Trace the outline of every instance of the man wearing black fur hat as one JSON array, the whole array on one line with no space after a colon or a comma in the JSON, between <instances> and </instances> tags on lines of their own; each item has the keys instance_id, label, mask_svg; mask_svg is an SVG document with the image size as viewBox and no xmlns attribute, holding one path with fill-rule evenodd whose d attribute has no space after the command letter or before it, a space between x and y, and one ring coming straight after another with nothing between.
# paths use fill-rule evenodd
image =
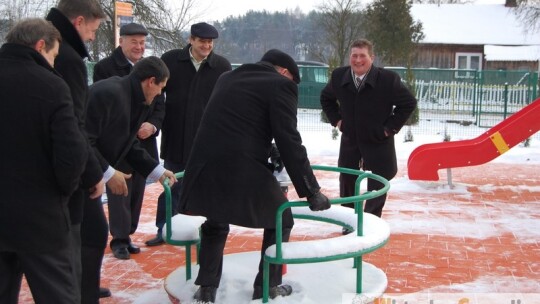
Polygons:
<instances>
[{"instance_id":1,"label":"man wearing black fur hat","mask_svg":"<svg viewBox=\"0 0 540 304\"><path fill-rule=\"evenodd\" d=\"M228 60L213 52L214 40L219 37L216 28L209 24L202 22L191 25L189 44L182 49L177 49L164 53L161 58L166 64L170 72L170 79L164 90L166 97L166 110L161 132L161 157L164 161L164 166L174 172L184 171L200 121L215 84L221 74L232 69ZM146 246L154 246L163 244L162 229L165 223L165 198L162 193L159 197L156 218L157 234L155 238L146 241ZM173 205L177 206L181 182L177 182L173 188Z\"/></svg>"},{"instance_id":2,"label":"man wearing black fur hat","mask_svg":"<svg viewBox=\"0 0 540 304\"><path fill-rule=\"evenodd\" d=\"M261 257L269 246L275 244L275 215L278 207L287 201L278 182L266 165L274 139L288 173L299 196L306 197L312 210L324 210L330 208L329 199L321 193L297 129L297 112L299 73L297 65L290 56L278 50L269 50L256 64L245 64L231 72L225 73L217 82L201 123L186 170L180 201L180 212L205 216L207 220L202 226L201 250L199 259L200 269L195 284L201 286L193 297L197 302L214 303L221 276L224 249L230 224L254 228L264 228ZM290 285L282 285L282 265L271 264L270 269L270 297L287 296L293 292ZM253 300L262 298L262 266L262 257L254 284ZM289 209L283 216L283 240L287 242L293 223L292 215Z\"/></svg>"}]
</instances>

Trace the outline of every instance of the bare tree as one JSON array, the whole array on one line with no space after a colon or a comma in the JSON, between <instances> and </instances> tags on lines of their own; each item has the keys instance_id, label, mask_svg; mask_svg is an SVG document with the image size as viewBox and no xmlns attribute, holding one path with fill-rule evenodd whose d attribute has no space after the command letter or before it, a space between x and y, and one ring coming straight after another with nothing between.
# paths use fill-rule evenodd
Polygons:
<instances>
[{"instance_id":1,"label":"bare tree","mask_svg":"<svg viewBox=\"0 0 540 304\"><path fill-rule=\"evenodd\" d=\"M462 4L473 3L473 1L471 0L413 0L413 3L418 4Z\"/></svg>"},{"instance_id":2,"label":"bare tree","mask_svg":"<svg viewBox=\"0 0 540 304\"><path fill-rule=\"evenodd\" d=\"M3 42L4 38L3 36L7 33L13 24L23 18L38 17L43 17L47 9L54 4L54 0L2 0L0 3L0 42Z\"/></svg>"},{"instance_id":3,"label":"bare tree","mask_svg":"<svg viewBox=\"0 0 540 304\"><path fill-rule=\"evenodd\" d=\"M134 11L133 13L135 22L143 24L149 30L149 42L151 42L154 55L158 56L170 49L180 47L186 43L185 39L182 36L182 31L186 29L196 15L194 4L196 0L183 0L174 2L175 6L171 6L167 0L133 0L128 2L133 3ZM108 17L107 22L103 22L97 34L96 40L91 46L91 54L93 60L97 60L106 56L114 50L116 43L114 33L115 26L114 9L115 0L101 0L101 3Z\"/></svg>"},{"instance_id":4,"label":"bare tree","mask_svg":"<svg viewBox=\"0 0 540 304\"><path fill-rule=\"evenodd\" d=\"M320 10L320 25L326 34L324 40L331 49L329 51L329 58L324 58L325 54L327 50L318 50L321 62L328 62L331 68L339 66L345 63L346 58L348 57L349 47L354 40L361 38L362 32L362 17L360 0L327 0L317 8Z\"/></svg>"},{"instance_id":5,"label":"bare tree","mask_svg":"<svg viewBox=\"0 0 540 304\"><path fill-rule=\"evenodd\" d=\"M540 29L540 0L517 0L517 5L514 9L514 11L523 24L524 24L528 31L534 32Z\"/></svg>"},{"instance_id":6,"label":"bare tree","mask_svg":"<svg viewBox=\"0 0 540 304\"><path fill-rule=\"evenodd\" d=\"M195 4L196 0L176 0L172 1L162 0L125 0L133 5L134 9L133 13L135 21L144 25L148 28L150 35L150 40L155 55L160 55L167 50L180 47L186 43L182 33L198 14ZM54 7L58 0L1 0L0 5L0 43L13 23L23 18L34 17L44 17L50 7ZM96 40L88 45L92 59L97 60L106 56L114 50L116 42L114 33L115 25L114 15L115 0L100 0L102 6L108 17L102 24L96 34Z\"/></svg>"}]
</instances>

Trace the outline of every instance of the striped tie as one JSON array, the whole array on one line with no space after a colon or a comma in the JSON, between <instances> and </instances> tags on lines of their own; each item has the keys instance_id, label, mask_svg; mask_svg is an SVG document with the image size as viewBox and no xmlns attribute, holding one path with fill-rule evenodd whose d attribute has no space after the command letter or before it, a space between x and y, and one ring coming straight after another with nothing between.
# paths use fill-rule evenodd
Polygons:
<instances>
[{"instance_id":1,"label":"striped tie","mask_svg":"<svg viewBox=\"0 0 540 304\"><path fill-rule=\"evenodd\" d=\"M361 88L360 87L360 83L361 85L362 80L361 78L357 76L356 78L356 82L355 84L357 89Z\"/></svg>"}]
</instances>

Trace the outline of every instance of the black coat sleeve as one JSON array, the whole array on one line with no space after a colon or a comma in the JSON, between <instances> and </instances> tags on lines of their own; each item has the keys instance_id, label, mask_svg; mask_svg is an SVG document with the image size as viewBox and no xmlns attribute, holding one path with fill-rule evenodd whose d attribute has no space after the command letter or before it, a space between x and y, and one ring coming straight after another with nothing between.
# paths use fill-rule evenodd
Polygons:
<instances>
[{"instance_id":1,"label":"black coat sleeve","mask_svg":"<svg viewBox=\"0 0 540 304\"><path fill-rule=\"evenodd\" d=\"M153 136L157 136L162 126L164 118L165 118L165 101L164 94L161 94L155 98L151 113L146 121L150 123L155 126L157 130L156 131L153 135Z\"/></svg>"},{"instance_id":2,"label":"black coat sleeve","mask_svg":"<svg viewBox=\"0 0 540 304\"><path fill-rule=\"evenodd\" d=\"M93 82L97 82L97 81L111 77L113 75L108 75L108 74L106 71L106 70L101 62L99 62L95 64L93 71Z\"/></svg>"},{"instance_id":3,"label":"black coat sleeve","mask_svg":"<svg viewBox=\"0 0 540 304\"><path fill-rule=\"evenodd\" d=\"M394 108L391 116L386 120L385 124L385 128L394 134L398 133L417 106L417 100L401 80L399 76L396 73L392 82L392 88L391 92L393 92L392 101Z\"/></svg>"},{"instance_id":4,"label":"black coat sleeve","mask_svg":"<svg viewBox=\"0 0 540 304\"><path fill-rule=\"evenodd\" d=\"M85 125L88 86L87 81L87 72L85 64L80 58L76 58L77 54L65 50L61 50L65 55L57 57L55 61L55 69L61 74L63 79L68 85L72 96L74 113L78 121L80 131L86 136ZM103 177L103 169L95 155L89 142L87 140L87 150L89 154L85 170L81 177L81 183L84 188L89 188L96 185Z\"/></svg>"},{"instance_id":5,"label":"black coat sleeve","mask_svg":"<svg viewBox=\"0 0 540 304\"><path fill-rule=\"evenodd\" d=\"M87 142L77 126L77 121L74 115L71 97L69 89L63 82L59 82L58 86L52 89L58 93L59 97L58 101L53 103L52 117L50 124L50 128L53 152L53 166L57 182L62 192L66 195L71 195L79 185L79 179L84 169L88 157Z\"/></svg>"},{"instance_id":6,"label":"black coat sleeve","mask_svg":"<svg viewBox=\"0 0 540 304\"><path fill-rule=\"evenodd\" d=\"M335 72L332 73L332 77L328 83L321 92L320 99L321 106L332 126L336 126L336 125L341 119L340 109L338 101L333 87L334 77L337 77Z\"/></svg>"},{"instance_id":7,"label":"black coat sleeve","mask_svg":"<svg viewBox=\"0 0 540 304\"><path fill-rule=\"evenodd\" d=\"M297 120L298 86L289 80L283 77L283 81L275 82L275 99L270 104L270 116L272 133L274 137L276 145L280 153L281 158L294 185L299 197L308 197L320 190L319 186L311 168L305 147L302 144L302 140L297 128Z\"/></svg>"}]
</instances>

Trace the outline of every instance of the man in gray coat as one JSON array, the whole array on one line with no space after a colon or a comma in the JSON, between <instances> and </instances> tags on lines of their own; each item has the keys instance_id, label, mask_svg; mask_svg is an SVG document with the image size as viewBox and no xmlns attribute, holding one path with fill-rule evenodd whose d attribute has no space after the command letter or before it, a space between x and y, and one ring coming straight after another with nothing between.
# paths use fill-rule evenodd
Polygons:
<instances>
[{"instance_id":1,"label":"man in gray coat","mask_svg":"<svg viewBox=\"0 0 540 304\"><path fill-rule=\"evenodd\" d=\"M297 65L290 56L278 50L269 50L257 64L245 64L231 72L223 74L217 82L201 123L187 167L180 199L180 212L205 216L207 220L202 226L202 233L200 257L200 269L195 284L201 285L194 297L197 301L213 303L220 282L224 248L230 224L264 229L261 257L269 246L275 244L275 215L278 207L287 200L267 163L274 139L284 164L299 196L308 198L311 210L322 210L330 208L329 199L321 193L297 129L297 112L299 74ZM282 265L270 265L270 294L272 298L291 295L292 286L282 285ZM262 298L262 258L254 284L253 299ZM284 213L283 240L287 242L293 223L290 209Z\"/></svg>"}]
</instances>

